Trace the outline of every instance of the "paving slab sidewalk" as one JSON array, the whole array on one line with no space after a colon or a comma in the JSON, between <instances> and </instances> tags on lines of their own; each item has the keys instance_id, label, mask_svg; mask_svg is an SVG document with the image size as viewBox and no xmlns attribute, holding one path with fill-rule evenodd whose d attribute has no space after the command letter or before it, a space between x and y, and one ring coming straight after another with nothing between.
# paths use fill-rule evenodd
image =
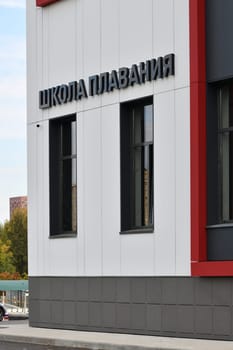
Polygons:
<instances>
[{"instance_id":1,"label":"paving slab sidewalk","mask_svg":"<svg viewBox=\"0 0 233 350\"><path fill-rule=\"evenodd\" d=\"M227 341L204 340L192 339L175 338L148 336L117 334L75 331L48 329L30 327L26 324L20 325L11 325L5 322L0 325L0 349L14 349L8 344L19 344L16 348L21 349L55 349L53 350L64 348L64 349L101 350L162 350L166 349L173 350L233 350L233 341ZM4 348L2 344L7 344ZM24 347L26 343L29 347Z\"/></svg>"}]
</instances>

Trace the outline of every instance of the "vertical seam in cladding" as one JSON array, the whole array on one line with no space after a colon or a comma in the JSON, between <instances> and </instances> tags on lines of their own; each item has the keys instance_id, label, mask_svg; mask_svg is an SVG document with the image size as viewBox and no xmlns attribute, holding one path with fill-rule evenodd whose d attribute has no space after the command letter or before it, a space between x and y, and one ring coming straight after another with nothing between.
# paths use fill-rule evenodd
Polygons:
<instances>
[{"instance_id":1,"label":"vertical seam in cladding","mask_svg":"<svg viewBox=\"0 0 233 350\"><path fill-rule=\"evenodd\" d=\"M46 39L47 47L46 49L47 53L47 57L46 61L48 62L46 62L47 68L47 77L48 81L47 82L48 86L50 86L50 73L49 75L50 69L50 65L49 54L49 50L50 44L49 46L50 40L50 18L49 13L50 15L50 10L48 7L47 16L47 33L49 33L45 36L47 40ZM50 111L48 109L48 116L50 115ZM43 13L45 13L44 10ZM44 29L44 24L43 27Z\"/></svg>"},{"instance_id":2,"label":"vertical seam in cladding","mask_svg":"<svg viewBox=\"0 0 233 350\"><path fill-rule=\"evenodd\" d=\"M45 169L44 164L45 156L43 155L47 154L45 152L44 132L44 128L45 128L44 122L43 121L42 128L39 128L41 136L40 139L42 140L42 144L40 148L41 158L41 171L42 169L41 183L42 187L41 192L41 198L42 202L41 205L41 209L42 217L44 218L46 217L43 212L45 208L46 208L44 204L45 203L44 192L45 194L44 188L45 190L45 176L44 171ZM45 220L40 220L41 224L41 234L43 237L43 262L42 266L43 272L43 276L45 273L45 262L46 254L45 254L47 242L47 236L45 239L45 230L44 232L45 224ZM42 152L41 153L41 148L42 148Z\"/></svg>"},{"instance_id":3,"label":"vertical seam in cladding","mask_svg":"<svg viewBox=\"0 0 233 350\"><path fill-rule=\"evenodd\" d=\"M154 138L155 134L155 97L154 99L155 91L155 86L154 81L152 86L153 96L153 192L154 212L154 219L153 217L154 225L154 232L156 229L156 225L155 223L156 219L155 200L156 202L155 193L155 160L154 162L155 154L155 142ZM154 55L154 4L153 0L151 0L151 10L152 30L152 38L151 36L152 44L152 58ZM154 276L156 272L155 245L156 242L155 237L155 233L153 236L153 274Z\"/></svg>"},{"instance_id":4,"label":"vertical seam in cladding","mask_svg":"<svg viewBox=\"0 0 233 350\"><path fill-rule=\"evenodd\" d=\"M85 202L86 184L85 177L85 161L86 157L84 156L83 156L82 163L82 180L83 184L82 188L83 196L83 216L83 227L84 253L83 257L84 261L83 273L86 277L86 259L87 255L86 246L86 228L85 221L86 223L85 217L85 213L86 209ZM82 112L82 124L81 122L82 128L82 151L83 155L85 155L85 140L84 136L85 128L85 122L84 113L86 112Z\"/></svg>"},{"instance_id":5,"label":"vertical seam in cladding","mask_svg":"<svg viewBox=\"0 0 233 350\"><path fill-rule=\"evenodd\" d=\"M99 63L100 67L100 72L102 68L102 56L101 58L102 54L102 0L99 0L99 40L100 48L99 55L100 65Z\"/></svg>"},{"instance_id":6,"label":"vertical seam in cladding","mask_svg":"<svg viewBox=\"0 0 233 350\"><path fill-rule=\"evenodd\" d=\"M118 174L120 179L119 184L119 197L120 195L119 207L120 217L119 215L120 220L119 225L121 230L121 227L121 183L121 156L120 133L120 102L121 104L120 96L120 92L119 94L118 113L118 127L119 125L118 131L119 149L118 147L119 155L119 170ZM118 0L118 58L119 68L120 66L120 14L121 4L121 0ZM122 234L121 236L118 232L120 242L119 247L120 245L120 275L122 275Z\"/></svg>"},{"instance_id":7,"label":"vertical seam in cladding","mask_svg":"<svg viewBox=\"0 0 233 350\"><path fill-rule=\"evenodd\" d=\"M82 4L81 7L82 14L81 19L81 34L82 40L81 44L82 48L81 47L82 53L82 63L81 61L82 67L82 76L84 76L84 19L83 21L84 17L84 0L83 1L79 3Z\"/></svg>"},{"instance_id":8,"label":"vertical seam in cladding","mask_svg":"<svg viewBox=\"0 0 233 350\"><path fill-rule=\"evenodd\" d=\"M39 33L38 30L38 16L36 12L37 25L36 28L37 35L37 39L39 42L41 46L41 52L39 52L38 51L38 41L36 46L37 50L37 54L39 53L39 55L41 60L37 66L37 77L41 76L42 78L42 85L44 85L44 70L43 66L44 60L44 34L43 30L44 26L44 13L45 12L41 11L41 19L42 29ZM36 195L36 199L33 200L36 201L36 218L37 244L36 248L37 254L37 258L38 260L39 254L40 236L38 230L38 222L39 224L38 215L38 211L39 207L38 202L38 195ZM39 160L38 153L38 134L35 130L35 145L36 149L35 151L37 156L36 159L36 168L35 166L36 174L36 191L38 191L38 158ZM37 273L37 275L39 271L39 276L41 273L39 270L39 265L37 260ZM40 75L39 68L40 66L42 70L41 74ZM38 40L38 36L40 33L40 40Z\"/></svg>"},{"instance_id":9,"label":"vertical seam in cladding","mask_svg":"<svg viewBox=\"0 0 233 350\"><path fill-rule=\"evenodd\" d=\"M155 50L154 45L154 25L155 27L154 20L154 1L152 0L152 9L151 13L152 19L152 57L154 57L154 48ZM153 82L153 96L155 93L155 82Z\"/></svg>"},{"instance_id":10,"label":"vertical seam in cladding","mask_svg":"<svg viewBox=\"0 0 233 350\"><path fill-rule=\"evenodd\" d=\"M75 35L74 33L75 43L75 54L74 52L75 58L75 78L77 78L77 21L78 23L77 18L77 1L75 1L74 10L75 10L74 21ZM76 113L77 111L77 101L76 103Z\"/></svg>"},{"instance_id":11,"label":"vertical seam in cladding","mask_svg":"<svg viewBox=\"0 0 233 350\"><path fill-rule=\"evenodd\" d=\"M82 145L82 155L83 153L82 162L82 185L83 183L82 190L83 205L82 208L82 219L83 225L82 223L83 233L82 231L83 239L83 275L86 276L86 258L87 254L86 249L86 238L85 211L86 211L85 204L86 183L85 178L85 140L84 136L85 128L85 120L84 116L85 112L83 111L79 114L81 114L81 123L82 139L81 137ZM79 3L82 4L81 7L82 14L81 18L81 30L82 44L81 42L82 50L82 63L81 61L82 67L82 74L84 74L84 20L83 22L84 16L84 0L83 1Z\"/></svg>"},{"instance_id":12,"label":"vertical seam in cladding","mask_svg":"<svg viewBox=\"0 0 233 350\"><path fill-rule=\"evenodd\" d=\"M177 120L176 101L176 93L174 90L174 131L175 129L174 138L174 160L175 158L174 165L175 169L174 170L174 190L175 194L174 203L174 227L175 243L174 247L175 251L175 275L177 275L177 231L177 210L176 206L177 196L177 165L176 167L177 161L177 143L176 145L177 139Z\"/></svg>"},{"instance_id":13,"label":"vertical seam in cladding","mask_svg":"<svg viewBox=\"0 0 233 350\"><path fill-rule=\"evenodd\" d=\"M103 243L104 245L103 238L103 152L103 143L102 122L102 107L103 109L102 102L102 97L101 95L100 108L100 113L99 118L100 116L100 224L101 244L101 276L103 276ZM102 41L102 0L99 0L99 28L100 34L99 32L100 48L100 68L102 69Z\"/></svg>"},{"instance_id":14,"label":"vertical seam in cladding","mask_svg":"<svg viewBox=\"0 0 233 350\"><path fill-rule=\"evenodd\" d=\"M156 194L155 174L156 170L155 168L156 162L155 163L156 155L156 151L157 153L156 146L155 138L156 132L156 116L155 95L155 82L153 82L153 133L153 144L154 148L153 153L153 181L154 185L153 187L154 207L154 231L155 233L156 232L157 222L157 205L155 205L157 201ZM154 53L155 48L154 43L155 35L154 37L155 23L154 9L155 11L154 1L152 0L152 55L154 58L155 51ZM155 276L156 274L156 245L157 243L156 238L156 234L154 233L153 251L153 272Z\"/></svg>"},{"instance_id":15,"label":"vertical seam in cladding","mask_svg":"<svg viewBox=\"0 0 233 350\"><path fill-rule=\"evenodd\" d=\"M175 269L174 273L176 276L177 272L177 244L176 225L176 217L177 213L176 208L176 194L177 196L176 189L176 183L177 185L176 178L176 165L177 157L176 148L177 150L176 143L177 130L176 127L176 96L175 91L174 89L173 91L174 100L173 103L174 123L174 201L173 206L174 204L174 234L175 238L174 247L174 255L175 253L174 259L175 259L174 263ZM175 12L175 7L174 0L172 1L173 15L173 52L175 52L175 23L176 19ZM175 90L175 81L174 83L174 88Z\"/></svg>"},{"instance_id":16,"label":"vertical seam in cladding","mask_svg":"<svg viewBox=\"0 0 233 350\"><path fill-rule=\"evenodd\" d=\"M37 232L38 228L37 224L38 220L37 215L33 214L35 218L36 223L35 221L36 241L36 252L37 256L36 269L36 275L38 275L38 260L39 262L38 255L38 236ZM39 75L39 67L38 56L39 58L38 42L36 44L36 60L37 66L36 65L37 78ZM36 8L36 16L35 14L36 20L36 37L38 41L38 10ZM37 162L34 171L36 170L35 181L36 179L36 189L38 188L38 184L37 183L38 179L37 172ZM35 197L34 200L35 204L35 208L37 208L37 199L35 203ZM37 80L37 92L38 90L38 78ZM37 146L36 137L35 138L35 142L37 148ZM30 128L33 128L33 126L30 126ZM33 145L34 143L34 138L33 140ZM37 150L34 151L37 152ZM43 21L43 16L42 19ZM43 51L43 46L42 49ZM35 190L34 191L35 193ZM31 204L30 205L31 207ZM31 263L30 264L31 266ZM29 274L29 271L28 272ZM34 271L33 272L34 274Z\"/></svg>"},{"instance_id":17,"label":"vertical seam in cladding","mask_svg":"<svg viewBox=\"0 0 233 350\"><path fill-rule=\"evenodd\" d=\"M77 149L78 141L78 125L79 119L78 121L77 106L77 101L75 104L76 125L76 141L75 139L76 145L76 234L77 232L76 241L76 250L78 253L79 246L78 241L79 243L79 238L78 240L79 235L78 222L79 222L78 211L79 206L78 205L78 192L79 188L78 179L78 147ZM75 14L74 15L75 41L75 54L74 52L75 58L75 65L74 69L75 77L77 77L77 24L76 26L77 20L77 1L76 0L74 4L74 8ZM80 275L79 262L79 254L75 254L76 258L75 264L76 263L75 269L77 275Z\"/></svg>"}]
</instances>

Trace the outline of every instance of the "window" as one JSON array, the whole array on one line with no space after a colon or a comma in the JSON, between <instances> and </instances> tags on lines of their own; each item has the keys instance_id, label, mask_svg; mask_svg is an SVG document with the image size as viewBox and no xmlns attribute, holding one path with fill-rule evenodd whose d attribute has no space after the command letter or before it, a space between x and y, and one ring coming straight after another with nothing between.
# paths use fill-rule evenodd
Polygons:
<instances>
[{"instance_id":1,"label":"window","mask_svg":"<svg viewBox=\"0 0 233 350\"><path fill-rule=\"evenodd\" d=\"M221 86L218 91L218 104L219 108L218 123L218 144L219 150L218 154L219 166L219 192L220 196L219 207L219 215L220 219L219 221L224 223L233 221L233 83L232 83Z\"/></svg>"},{"instance_id":2,"label":"window","mask_svg":"<svg viewBox=\"0 0 233 350\"><path fill-rule=\"evenodd\" d=\"M76 234L77 228L77 173L76 128L76 116L74 115L67 117L57 118L50 121L49 125L50 149L50 236L55 236L60 235L58 237Z\"/></svg>"},{"instance_id":3,"label":"window","mask_svg":"<svg viewBox=\"0 0 233 350\"><path fill-rule=\"evenodd\" d=\"M121 233L153 232L154 215L153 212L153 98L150 97L121 104L120 117L121 149Z\"/></svg>"},{"instance_id":4,"label":"window","mask_svg":"<svg viewBox=\"0 0 233 350\"><path fill-rule=\"evenodd\" d=\"M233 260L233 168L233 80L226 80L220 82L208 84L207 89L207 256L208 260L222 261Z\"/></svg>"}]
</instances>

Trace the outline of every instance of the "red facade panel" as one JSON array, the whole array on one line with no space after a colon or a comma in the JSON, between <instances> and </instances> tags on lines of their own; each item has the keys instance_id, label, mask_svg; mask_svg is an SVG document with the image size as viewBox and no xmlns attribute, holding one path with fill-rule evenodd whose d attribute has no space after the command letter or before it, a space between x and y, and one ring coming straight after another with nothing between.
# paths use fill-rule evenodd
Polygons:
<instances>
[{"instance_id":1,"label":"red facade panel","mask_svg":"<svg viewBox=\"0 0 233 350\"><path fill-rule=\"evenodd\" d=\"M206 205L206 81L205 26L205 0L190 0L190 101L191 155L191 258L192 262L206 261L206 253L207 249L206 238L206 218L207 214Z\"/></svg>"},{"instance_id":2,"label":"red facade panel","mask_svg":"<svg viewBox=\"0 0 233 350\"><path fill-rule=\"evenodd\" d=\"M207 185L206 166L207 162L206 153L206 41L205 27L206 28L205 18L206 0L189 0L190 10L190 101L191 157L191 272L192 276L233 276L233 261L207 261L207 235L206 231L207 217Z\"/></svg>"}]
</instances>

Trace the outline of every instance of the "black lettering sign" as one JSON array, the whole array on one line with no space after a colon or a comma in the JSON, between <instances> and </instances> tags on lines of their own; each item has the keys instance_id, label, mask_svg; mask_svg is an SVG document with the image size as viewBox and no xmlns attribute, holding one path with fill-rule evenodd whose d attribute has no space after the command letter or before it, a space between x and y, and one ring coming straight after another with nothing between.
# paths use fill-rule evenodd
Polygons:
<instances>
[{"instance_id":1,"label":"black lettering sign","mask_svg":"<svg viewBox=\"0 0 233 350\"><path fill-rule=\"evenodd\" d=\"M88 95L87 94L85 83L83 79L80 79L78 84L77 93L76 99L79 100L81 100L84 96L86 99Z\"/></svg>"},{"instance_id":2,"label":"black lettering sign","mask_svg":"<svg viewBox=\"0 0 233 350\"><path fill-rule=\"evenodd\" d=\"M148 81L153 81L159 79L163 79L173 75L175 75L175 54L168 54L163 57L153 58L151 60L147 60L138 64L133 64L130 69L127 67L122 67L117 71L112 69L111 73L106 72L90 76L88 79L88 94L87 91L84 79L80 79L78 82L74 81L44 90L39 91L39 108L44 109L74 101L78 101L89 96L100 95L104 93L109 93L116 89L124 89L130 86L132 87L136 84L138 85L146 83Z\"/></svg>"},{"instance_id":3,"label":"black lettering sign","mask_svg":"<svg viewBox=\"0 0 233 350\"><path fill-rule=\"evenodd\" d=\"M130 72L129 81L129 85L132 86L135 84L140 84L141 82L139 78L138 68L136 64L132 65Z\"/></svg>"},{"instance_id":4,"label":"black lettering sign","mask_svg":"<svg viewBox=\"0 0 233 350\"><path fill-rule=\"evenodd\" d=\"M110 75L109 80L108 92L109 91L113 91L115 89L119 89L119 83L117 73L115 70L113 70Z\"/></svg>"},{"instance_id":5,"label":"black lettering sign","mask_svg":"<svg viewBox=\"0 0 233 350\"><path fill-rule=\"evenodd\" d=\"M89 79L89 96L93 96L99 93L99 76L97 75L93 75L95 76L90 76Z\"/></svg>"}]
</instances>

